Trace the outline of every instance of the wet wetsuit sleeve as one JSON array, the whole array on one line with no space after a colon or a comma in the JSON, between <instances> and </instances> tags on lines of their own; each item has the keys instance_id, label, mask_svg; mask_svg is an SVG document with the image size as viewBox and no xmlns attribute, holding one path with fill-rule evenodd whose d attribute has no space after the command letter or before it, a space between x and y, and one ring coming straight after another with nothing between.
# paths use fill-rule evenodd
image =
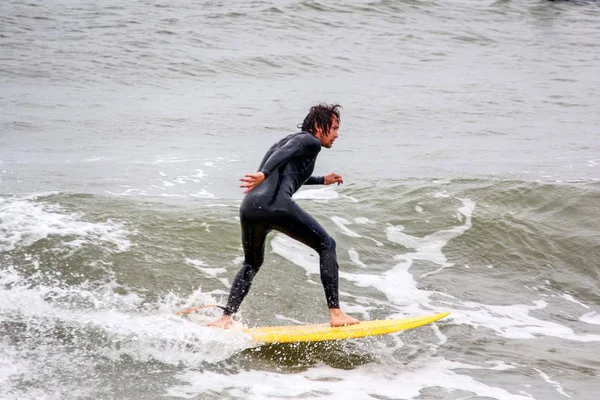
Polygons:
<instances>
[{"instance_id":1,"label":"wet wetsuit sleeve","mask_svg":"<svg viewBox=\"0 0 600 400\"><path fill-rule=\"evenodd\" d=\"M303 184L308 185L324 185L324 176L312 176Z\"/></svg>"},{"instance_id":2,"label":"wet wetsuit sleeve","mask_svg":"<svg viewBox=\"0 0 600 400\"><path fill-rule=\"evenodd\" d=\"M267 177L280 166L287 162L294 157L303 156L308 156L313 157L317 155L320 150L320 142L316 140L312 137L307 135L303 135L291 139L285 144L273 152L265 162L260 171Z\"/></svg>"}]
</instances>

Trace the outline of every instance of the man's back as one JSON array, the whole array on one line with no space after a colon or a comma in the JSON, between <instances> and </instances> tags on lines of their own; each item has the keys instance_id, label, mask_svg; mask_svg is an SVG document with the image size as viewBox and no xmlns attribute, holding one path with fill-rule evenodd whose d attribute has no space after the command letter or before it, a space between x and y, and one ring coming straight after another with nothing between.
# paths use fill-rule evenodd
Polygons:
<instances>
[{"instance_id":1,"label":"man's back","mask_svg":"<svg viewBox=\"0 0 600 400\"><path fill-rule=\"evenodd\" d=\"M259 171L263 172L267 178L262 184L246 195L254 199L267 197L273 200L282 195L290 198L310 177L314 169L317 156L321 148L320 142L311 132L299 132L287 136L275 144L268 150L259 166Z\"/></svg>"}]
</instances>

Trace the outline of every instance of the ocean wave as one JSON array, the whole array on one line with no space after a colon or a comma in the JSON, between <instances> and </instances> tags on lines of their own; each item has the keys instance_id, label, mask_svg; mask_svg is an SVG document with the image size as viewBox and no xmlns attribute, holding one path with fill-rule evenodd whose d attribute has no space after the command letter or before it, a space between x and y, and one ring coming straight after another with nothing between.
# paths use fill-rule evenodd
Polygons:
<instances>
[{"instance_id":1,"label":"ocean wave","mask_svg":"<svg viewBox=\"0 0 600 400\"><path fill-rule=\"evenodd\" d=\"M19 247L30 246L44 239L61 238L61 245L69 247L78 247L84 244L103 244L114 246L114 251L127 251L132 243L126 238L130 234L124 224L110 219L94 222L86 220L84 214L79 212L71 212L58 204L49 201L51 196L43 195L31 195L23 197L8 197L0 198L0 247L0 251L7 252Z\"/></svg>"}]
</instances>

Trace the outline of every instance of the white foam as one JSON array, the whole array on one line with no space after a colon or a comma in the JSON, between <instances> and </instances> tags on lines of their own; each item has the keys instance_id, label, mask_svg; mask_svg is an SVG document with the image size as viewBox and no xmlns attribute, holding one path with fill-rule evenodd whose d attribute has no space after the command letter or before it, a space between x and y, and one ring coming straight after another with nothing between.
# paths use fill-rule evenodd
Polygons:
<instances>
[{"instance_id":1,"label":"white foam","mask_svg":"<svg viewBox=\"0 0 600 400\"><path fill-rule=\"evenodd\" d=\"M428 310L445 311L439 307L434 307L430 297L440 293L417 290L416 283L408 271L414 260L425 260L441 266L435 272L454 265L448 262L441 251L448 241L460 235L471 227L471 218L476 203L466 199L462 199L463 206L457 210L466 218L463 225L439 231L427 236L420 238L405 234L402 227L388 227L388 239L416 251L395 257L403 262L378 277L355 275L345 275L346 279L353 280L359 285L367 284L381 290L390 301L403 306L403 312L414 314ZM540 300L534 302L534 306L520 305L498 306L473 303L461 303L474 310L461 310L461 305L454 306L450 316L446 321L491 329L502 336L513 339L530 339L542 335L584 342L600 340L600 335L577 334L572 329L559 324L538 319L528 315L531 311L546 308L546 303Z\"/></svg>"},{"instance_id":2,"label":"white foam","mask_svg":"<svg viewBox=\"0 0 600 400\"><path fill-rule=\"evenodd\" d=\"M372 238L361 235L349 229L346 225L352 225L352 222L340 217L334 216L330 218L334 223L342 232L344 234L351 237L361 238L363 237L372 241L376 243L377 246L383 246L382 243Z\"/></svg>"},{"instance_id":3,"label":"white foam","mask_svg":"<svg viewBox=\"0 0 600 400\"><path fill-rule=\"evenodd\" d=\"M579 319L581 321L589 324L600 325L600 314L596 312L590 312L581 316Z\"/></svg>"},{"instance_id":4,"label":"white foam","mask_svg":"<svg viewBox=\"0 0 600 400\"><path fill-rule=\"evenodd\" d=\"M572 295L567 294L563 294L559 296L569 301L579 305L587 309L591 308L590 307L574 299Z\"/></svg>"},{"instance_id":5,"label":"white foam","mask_svg":"<svg viewBox=\"0 0 600 400\"><path fill-rule=\"evenodd\" d=\"M359 224L375 224L376 222L369 219L370 218L362 217L358 217L353 219L355 220L354 221Z\"/></svg>"},{"instance_id":6,"label":"white foam","mask_svg":"<svg viewBox=\"0 0 600 400\"><path fill-rule=\"evenodd\" d=\"M38 344L37 348L24 356L22 349L15 347L6 339L0 337L0 398L5 399L31 400L50 399L83 398L92 398L95 390L92 386L83 385L71 378L79 374L82 379L87 378L86 373L93 374L92 367L88 360L80 359L78 363L71 360L66 363L63 354L68 352L72 355L77 352L72 349L68 349L63 345L53 349L43 343ZM63 377L67 376L72 379L62 379L55 377L56 371L61 371L57 374ZM23 386L23 382L35 382L34 385L27 384Z\"/></svg>"},{"instance_id":7,"label":"white foam","mask_svg":"<svg viewBox=\"0 0 600 400\"><path fill-rule=\"evenodd\" d=\"M64 237L76 236L78 238L65 243L71 246L79 246L85 243L91 243L104 242L114 244L119 252L128 250L131 244L127 237L128 232L123 223L109 219L104 222L89 222L84 220L84 213L73 213L56 204L37 202L30 197L5 199L0 198L0 219L2 223L0 227L0 250L9 251L19 246L28 246L42 239L55 236Z\"/></svg>"},{"instance_id":8,"label":"white foam","mask_svg":"<svg viewBox=\"0 0 600 400\"><path fill-rule=\"evenodd\" d=\"M342 199L343 198L347 199L354 203L358 203L360 201L355 198L351 196L346 195L342 195Z\"/></svg>"},{"instance_id":9,"label":"white foam","mask_svg":"<svg viewBox=\"0 0 600 400\"><path fill-rule=\"evenodd\" d=\"M255 345L248 336L237 330L223 331L205 327L174 315L174 310L190 308L190 303L182 304L181 299L175 296L168 297L158 308L146 306L144 311L132 306L130 296L120 296L109 288L100 292L91 291L83 287L72 287L64 289L56 285L48 286L43 285L33 286L19 275L15 270L10 267L0 272L0 314L10 319L34 324L40 329L52 331L56 326L75 330L80 337L85 337L87 330L95 338L99 328L108 339L107 346L100 346L91 350L94 354L117 360L124 354L138 361L156 360L173 365L197 365L201 362L215 362L223 360L241 350ZM75 298L83 298L94 307L82 307L81 301L73 302ZM62 340L57 338L57 345ZM215 302L209 298L210 304Z\"/></svg>"},{"instance_id":10,"label":"white foam","mask_svg":"<svg viewBox=\"0 0 600 400\"><path fill-rule=\"evenodd\" d=\"M348 251L348 252L350 259L353 263L363 268L365 268L368 266L367 265L363 263L360 259L358 252L352 248Z\"/></svg>"},{"instance_id":11,"label":"white foam","mask_svg":"<svg viewBox=\"0 0 600 400\"><path fill-rule=\"evenodd\" d=\"M384 293L389 300L398 305L404 306L403 310L407 311L406 307L408 307L409 313L413 311L422 312L418 304L427 305L432 292L418 289L415 279L409 270L412 265L412 259L402 256L397 256L396 260L400 262L390 269L379 275L371 273L365 274L354 274L340 271L340 277L352 282L359 287L373 287Z\"/></svg>"},{"instance_id":12,"label":"white foam","mask_svg":"<svg viewBox=\"0 0 600 400\"><path fill-rule=\"evenodd\" d=\"M443 321L493 330L499 335L511 339L532 339L542 335L576 341L588 342L600 340L600 335L586 334L578 334L568 327L529 316L530 311L545 309L546 303L541 300L535 301L532 306L519 304L504 306L487 305L471 302L460 302L448 294L418 289L416 280L409 271L415 260L428 261L437 266L433 273L437 273L454 264L447 262L442 250L449 241L461 235L471 227L471 218L476 204L469 199L459 199L462 204L457 210L464 218L464 224L438 231L424 237L414 237L403 232L403 227L395 226L387 226L387 236L390 241L401 244L405 247L415 251L395 256L396 264L381 274L369 273L350 273L340 270L339 276L359 287L373 287L383 293L390 302L399 307L399 313L387 317L399 317L452 310L452 314ZM277 235L271 242L273 251L306 270L307 275L319 273L318 255L307 247L283 235ZM442 296L453 301L441 303L438 299ZM596 315L585 317L595 321Z\"/></svg>"},{"instance_id":13,"label":"white foam","mask_svg":"<svg viewBox=\"0 0 600 400\"><path fill-rule=\"evenodd\" d=\"M187 158L171 157L165 157L159 156L154 162L153 160L153 164L174 163L178 163L193 162L200 161L196 159Z\"/></svg>"},{"instance_id":14,"label":"white foam","mask_svg":"<svg viewBox=\"0 0 600 400\"><path fill-rule=\"evenodd\" d=\"M207 276L217 278L219 274L222 274L227 272L228 271L224 268L207 268L197 267L197 269Z\"/></svg>"},{"instance_id":15,"label":"white foam","mask_svg":"<svg viewBox=\"0 0 600 400\"><path fill-rule=\"evenodd\" d=\"M439 340L438 346L445 345L443 344L447 343L448 338L443 334L442 333L437 324L429 324L431 325L427 325L434 331L434 333Z\"/></svg>"},{"instance_id":16,"label":"white foam","mask_svg":"<svg viewBox=\"0 0 600 400\"><path fill-rule=\"evenodd\" d=\"M318 200L325 201L334 199L339 197L339 194L332 188L320 188L318 189L310 189L302 190L297 192L293 195L293 199L300 200L298 199L307 200Z\"/></svg>"},{"instance_id":17,"label":"white foam","mask_svg":"<svg viewBox=\"0 0 600 400\"><path fill-rule=\"evenodd\" d=\"M533 305L516 304L507 306L487 305L471 302L463 302L463 305L471 309L453 309L451 316L453 323L464 324L478 328L483 327L494 331L501 336L511 339L533 339L540 335L584 342L600 341L600 335L588 334L577 334L571 328L552 322L542 320L528 315L531 311L544 309L548 304L542 300L533 301Z\"/></svg>"},{"instance_id":18,"label":"white foam","mask_svg":"<svg viewBox=\"0 0 600 400\"><path fill-rule=\"evenodd\" d=\"M549 376L540 370L536 368L533 370L537 371L544 381L545 381L550 384L555 388L557 392L566 397L571 398L571 396L567 395L559 382L550 379Z\"/></svg>"},{"instance_id":19,"label":"white foam","mask_svg":"<svg viewBox=\"0 0 600 400\"><path fill-rule=\"evenodd\" d=\"M271 241L272 254L273 253L277 254L298 266L302 267L306 272L306 276L320 274L319 255L309 247L289 237L282 234L277 234ZM353 279L353 275L340 271L339 276L343 278L351 280Z\"/></svg>"},{"instance_id":20,"label":"white foam","mask_svg":"<svg viewBox=\"0 0 600 400\"><path fill-rule=\"evenodd\" d=\"M281 256L295 264L305 269L307 275L320 273L318 254L309 247L287 236L280 234L275 235L271 241L272 252Z\"/></svg>"},{"instance_id":21,"label":"white foam","mask_svg":"<svg viewBox=\"0 0 600 400\"><path fill-rule=\"evenodd\" d=\"M193 259L185 258L185 263L192 265L196 267L202 267L206 266L205 262L201 260L197 260Z\"/></svg>"},{"instance_id":22,"label":"white foam","mask_svg":"<svg viewBox=\"0 0 600 400\"><path fill-rule=\"evenodd\" d=\"M206 393L218 393L223 397L237 397L250 398L258 400L282 397L281 388L285 387L285 398L354 399L393 398L411 399L420 398L422 389L431 388L442 388L448 391L465 391L479 397L493 398L499 400L531 400L533 396L516 394L477 381L472 377L454 372L463 369L502 370L513 367L499 363L486 368L431 357L419 362L414 362L409 365L390 365L369 364L348 370L319 365L302 372L287 374L256 370L242 370L233 376L211 371L186 371L176 376L186 385L175 385L167 390L166 395L183 398L194 398Z\"/></svg>"},{"instance_id":23,"label":"white foam","mask_svg":"<svg viewBox=\"0 0 600 400\"><path fill-rule=\"evenodd\" d=\"M370 320L371 318L370 310L375 310L377 307L370 306L366 306L354 303L344 301L340 301L340 305L344 312L357 316L360 320ZM345 297L350 297L350 295L346 293L341 292L339 293Z\"/></svg>"},{"instance_id":24,"label":"white foam","mask_svg":"<svg viewBox=\"0 0 600 400\"><path fill-rule=\"evenodd\" d=\"M400 226L387 226L387 238L392 242L400 244L407 248L416 250L416 252L405 255L413 260L420 260L429 261L440 266L440 267L445 268L453 266L454 264L448 263L442 249L449 241L459 236L469 229L472 225L471 218L475 207L475 203L468 199L459 199L463 205L457 211L466 218L464 224L447 229L438 231L421 238L409 235L403 232L404 227Z\"/></svg>"},{"instance_id":25,"label":"white foam","mask_svg":"<svg viewBox=\"0 0 600 400\"><path fill-rule=\"evenodd\" d=\"M462 200L463 206L458 210L466 215L465 225L443 231L437 232L424 238L417 238L399 232L403 228L393 227L388 227L388 239L403 244L407 247L418 249L416 253L396 256L395 260L400 262L381 275L371 273L367 274L353 274L340 271L340 277L350 281L360 287L373 287L384 293L389 300L399 305L404 306L403 311L410 313L423 313L422 305L426 309L431 309L429 298L432 292L417 289L416 281L408 271L412 265L413 259L422 259L431 260L443 266L451 266L441 252L442 247L452 238L458 236L470 227L471 215L475 204L469 200ZM318 256L312 250L300 243L281 235L277 235L271 242L273 252L280 255L297 265L305 269L307 275L319 273ZM338 226L344 226L348 221L334 217Z\"/></svg>"},{"instance_id":26,"label":"white foam","mask_svg":"<svg viewBox=\"0 0 600 400\"><path fill-rule=\"evenodd\" d=\"M8 338L3 336L4 337L0 337L0 394L8 395L8 392L2 392L11 387L11 381L17 377L25 374L28 370L32 369L29 360L24 359L20 356L19 352L12 348L8 342ZM0 315L0 322L2 322L5 318Z\"/></svg>"},{"instance_id":27,"label":"white foam","mask_svg":"<svg viewBox=\"0 0 600 400\"><path fill-rule=\"evenodd\" d=\"M212 278L218 278L218 275L228 272L225 268L210 268L204 267L207 265L203 261L186 258L185 261L186 263L194 266L197 270L201 272L206 276Z\"/></svg>"},{"instance_id":28,"label":"white foam","mask_svg":"<svg viewBox=\"0 0 600 400\"><path fill-rule=\"evenodd\" d=\"M346 227L346 225L348 225L352 224L351 222L343 218L335 216L329 217L342 232L344 234L351 237L355 237L359 238L362 237L362 236L353 231Z\"/></svg>"},{"instance_id":29,"label":"white foam","mask_svg":"<svg viewBox=\"0 0 600 400\"><path fill-rule=\"evenodd\" d=\"M240 265L242 264L244 260L244 256L239 256L235 258L229 262L233 265Z\"/></svg>"},{"instance_id":30,"label":"white foam","mask_svg":"<svg viewBox=\"0 0 600 400\"><path fill-rule=\"evenodd\" d=\"M131 188L119 193L111 191L104 191L108 194L115 196L149 196L149 195L145 190L141 189L133 188Z\"/></svg>"},{"instance_id":31,"label":"white foam","mask_svg":"<svg viewBox=\"0 0 600 400\"><path fill-rule=\"evenodd\" d=\"M203 189L199 192L191 194L190 195L190 196L200 198L212 198L216 197L212 194Z\"/></svg>"}]
</instances>

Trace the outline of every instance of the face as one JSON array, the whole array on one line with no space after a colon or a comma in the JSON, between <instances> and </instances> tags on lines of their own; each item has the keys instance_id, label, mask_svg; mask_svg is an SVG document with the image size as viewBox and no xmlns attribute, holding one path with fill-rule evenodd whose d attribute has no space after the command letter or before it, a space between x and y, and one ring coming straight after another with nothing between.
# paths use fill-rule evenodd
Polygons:
<instances>
[{"instance_id":1,"label":"face","mask_svg":"<svg viewBox=\"0 0 600 400\"><path fill-rule=\"evenodd\" d=\"M319 127L315 127L316 131L316 137L320 139L321 145L322 147L331 148L334 142L338 137L339 123L337 118L334 115L332 118L332 123L329 132L323 132Z\"/></svg>"}]
</instances>

